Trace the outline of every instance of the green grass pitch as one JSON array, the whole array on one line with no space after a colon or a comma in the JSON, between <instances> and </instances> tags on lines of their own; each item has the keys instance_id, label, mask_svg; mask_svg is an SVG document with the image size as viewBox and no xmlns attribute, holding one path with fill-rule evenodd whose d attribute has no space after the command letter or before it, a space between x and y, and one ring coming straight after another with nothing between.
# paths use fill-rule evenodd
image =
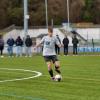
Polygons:
<instances>
[{"instance_id":1,"label":"green grass pitch","mask_svg":"<svg viewBox=\"0 0 100 100\"><path fill-rule=\"evenodd\" d=\"M18 69L22 69L36 71L43 73L43 75L39 77L31 79L25 80L16 81L8 82L4 82L0 83L0 100L100 100L100 56L67 56L69 57L60 56L59 58L61 62L61 68L63 79L61 82L54 82L50 80L46 65L43 58L40 56L35 56L31 58L23 58L25 57L19 58L0 58L0 76L0 81L8 80L17 79L23 78L30 77L36 74L36 73L27 72L18 70L7 70L1 69L1 68Z\"/></svg>"}]
</instances>

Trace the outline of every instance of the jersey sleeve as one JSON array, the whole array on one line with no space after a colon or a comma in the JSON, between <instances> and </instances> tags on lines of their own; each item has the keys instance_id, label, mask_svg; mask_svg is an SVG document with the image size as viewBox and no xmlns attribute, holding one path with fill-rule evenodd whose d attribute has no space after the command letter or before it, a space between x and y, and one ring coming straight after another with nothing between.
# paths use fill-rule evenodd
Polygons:
<instances>
[{"instance_id":1,"label":"jersey sleeve","mask_svg":"<svg viewBox=\"0 0 100 100\"><path fill-rule=\"evenodd\" d=\"M45 38L44 36L40 42L40 44L43 44L45 39Z\"/></svg>"}]
</instances>

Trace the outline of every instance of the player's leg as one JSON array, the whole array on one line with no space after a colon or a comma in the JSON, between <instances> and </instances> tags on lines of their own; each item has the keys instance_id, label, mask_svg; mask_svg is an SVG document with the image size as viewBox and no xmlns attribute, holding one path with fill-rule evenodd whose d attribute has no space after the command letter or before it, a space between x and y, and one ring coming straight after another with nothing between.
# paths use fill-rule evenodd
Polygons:
<instances>
[{"instance_id":1,"label":"player's leg","mask_svg":"<svg viewBox=\"0 0 100 100\"><path fill-rule=\"evenodd\" d=\"M60 63L56 55L54 56L52 56L52 60L55 65L55 71L59 74L61 74L60 67Z\"/></svg>"},{"instance_id":2,"label":"player's leg","mask_svg":"<svg viewBox=\"0 0 100 100\"><path fill-rule=\"evenodd\" d=\"M53 79L54 75L53 74L52 66L52 62L47 62L48 70L49 73L51 78Z\"/></svg>"},{"instance_id":3,"label":"player's leg","mask_svg":"<svg viewBox=\"0 0 100 100\"><path fill-rule=\"evenodd\" d=\"M61 74L60 67L60 62L59 61L55 61L55 71L59 74Z\"/></svg>"},{"instance_id":4,"label":"player's leg","mask_svg":"<svg viewBox=\"0 0 100 100\"><path fill-rule=\"evenodd\" d=\"M46 62L48 69L49 74L50 74L52 80L54 77L52 68L52 64L50 56L45 56L44 58Z\"/></svg>"}]
</instances>

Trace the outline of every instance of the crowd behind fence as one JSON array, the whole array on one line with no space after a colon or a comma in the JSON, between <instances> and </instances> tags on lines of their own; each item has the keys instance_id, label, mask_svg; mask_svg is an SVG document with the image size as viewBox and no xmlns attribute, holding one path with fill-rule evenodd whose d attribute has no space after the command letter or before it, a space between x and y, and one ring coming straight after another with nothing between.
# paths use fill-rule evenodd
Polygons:
<instances>
[{"instance_id":1,"label":"crowd behind fence","mask_svg":"<svg viewBox=\"0 0 100 100\"><path fill-rule=\"evenodd\" d=\"M97 54L100 54L100 46L94 47L94 48L90 46L86 47L87 46L82 47L84 46L78 46L77 50L79 55L83 54L87 55L87 54L91 55L89 54L95 54L93 55ZM42 54L42 47L39 47L36 49L35 50L33 45L31 48L32 55L37 54ZM68 55L72 55L73 53L73 46L69 46L68 49ZM8 46L5 46L4 49L3 53L6 55L8 55ZM17 47L18 46L14 46L13 49L13 53L16 57ZM22 50L22 56L25 56L26 55L25 48L23 45ZM64 55L64 48L62 48L64 47L60 48L60 55Z\"/></svg>"},{"instance_id":2,"label":"crowd behind fence","mask_svg":"<svg viewBox=\"0 0 100 100\"><path fill-rule=\"evenodd\" d=\"M57 49L55 45L55 50L58 55L65 55L65 56L73 54L73 55L88 54L93 54L91 55L96 54L100 54L100 41L95 40L91 39L93 40L89 40L84 44L80 44L77 38L76 39L76 35L75 38L72 39L72 41L73 45L71 46L70 47L67 43L67 47L66 44L65 45L63 41L61 41L63 45L63 46L62 48L58 48L58 51L56 51ZM26 40L26 44L23 42L25 42L24 40L20 47L19 43L17 46L16 43L14 45L10 46L6 43L4 43L3 52L1 52L1 55L5 54L9 56L14 56L12 55L19 56L24 56L28 57L26 56L32 57L33 54L42 54L43 47L40 47L36 49L34 49L35 45L32 44L32 42L31 38L28 36L26 37L29 39L30 39L29 41L28 39L28 43ZM66 39L68 37L65 37L65 41ZM65 46L66 48L66 49L64 52ZM1 39L0 41L2 42ZM31 41L31 44L30 42ZM68 42L69 44L69 41ZM75 43L77 44L74 44Z\"/></svg>"}]
</instances>

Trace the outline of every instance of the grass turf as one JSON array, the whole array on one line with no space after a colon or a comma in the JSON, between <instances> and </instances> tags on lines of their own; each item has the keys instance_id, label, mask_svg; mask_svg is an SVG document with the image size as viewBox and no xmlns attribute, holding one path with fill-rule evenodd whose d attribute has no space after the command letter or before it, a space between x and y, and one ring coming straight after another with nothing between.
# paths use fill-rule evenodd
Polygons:
<instances>
[{"instance_id":1,"label":"grass turf","mask_svg":"<svg viewBox=\"0 0 100 100\"><path fill-rule=\"evenodd\" d=\"M23 58L25 57L19 58L0 58L0 68L20 69L23 69L37 71L43 73L43 76L36 78L27 80L23 80L19 81L11 82L0 83L0 100L100 100L100 56L71 56L65 57L63 56L59 57L59 58L61 62L61 69L63 78L62 82L52 82L50 79L48 74L46 65L43 58L40 56L35 56L31 58ZM18 78L29 77L33 75L32 73L20 71L12 71L4 70L0 69L0 81L3 80L14 79Z\"/></svg>"}]
</instances>

